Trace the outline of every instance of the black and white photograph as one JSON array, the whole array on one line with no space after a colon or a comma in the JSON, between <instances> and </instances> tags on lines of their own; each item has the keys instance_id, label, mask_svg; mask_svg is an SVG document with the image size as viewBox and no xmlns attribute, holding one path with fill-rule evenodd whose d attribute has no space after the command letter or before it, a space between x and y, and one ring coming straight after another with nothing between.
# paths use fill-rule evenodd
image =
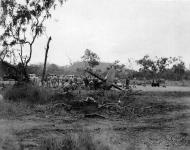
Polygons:
<instances>
[{"instance_id":1,"label":"black and white photograph","mask_svg":"<svg viewBox=\"0 0 190 150\"><path fill-rule=\"evenodd\" d=\"M190 150L190 0L0 0L0 150Z\"/></svg>"}]
</instances>

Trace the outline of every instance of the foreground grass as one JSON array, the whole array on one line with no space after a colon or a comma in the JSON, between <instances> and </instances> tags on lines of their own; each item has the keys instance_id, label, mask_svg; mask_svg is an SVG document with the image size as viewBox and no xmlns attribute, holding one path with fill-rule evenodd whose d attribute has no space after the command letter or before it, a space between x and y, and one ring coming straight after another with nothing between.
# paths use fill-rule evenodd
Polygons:
<instances>
[{"instance_id":1,"label":"foreground grass","mask_svg":"<svg viewBox=\"0 0 190 150\"><path fill-rule=\"evenodd\" d=\"M82 132L74 135L70 134L67 134L63 137L59 138L53 137L49 137L45 139L42 140L39 147L40 150L109 150L110 148L106 145L102 143L99 141L95 141L92 136L88 132L84 131Z\"/></svg>"},{"instance_id":2,"label":"foreground grass","mask_svg":"<svg viewBox=\"0 0 190 150\"><path fill-rule=\"evenodd\" d=\"M118 107L110 107L108 112L106 111L113 118L114 113L118 114L120 118L123 117L128 119L134 119L138 117L148 116L152 116L158 114L164 114L168 112L176 111L187 109L187 106L178 103L168 102L167 99L168 97L172 98L180 95L177 93L165 93L161 95L159 92L158 94L152 93L144 93L138 96L122 95L119 92L113 91L102 93L102 91L85 91L80 95L74 95L73 99L69 100L80 100L84 99L88 96L92 97L100 104L113 103L117 103L119 99L121 102ZM55 117L54 113L56 112L55 107L50 107L54 104L50 98L51 94L46 95L48 91L47 89L42 89L39 87L31 86L33 87L28 86L26 87L19 87L19 89L12 90L12 88L6 91L7 97L9 100L5 100L0 103L0 118L11 119L17 119L17 117L34 114L40 113L40 116L45 118L44 114L48 113L53 116L51 119ZM54 135L48 134L44 139L44 137L39 141L37 146L32 149L47 150L109 150L110 146L94 139L93 135L92 135L86 131L80 131L79 133L77 129L77 133L63 133L66 134L60 137ZM3 142L4 149L21 150L25 149L25 146L18 142L14 139L10 139L6 138ZM32 139L36 138L37 136L41 137L43 133L40 127L38 135L32 133L35 131L31 129L31 134L34 134ZM61 95L59 95L55 98L60 99L60 102L67 102L67 99ZM50 131L53 127L46 129L45 131ZM185 96L182 92L180 96ZM65 111L62 107L60 111ZM103 112L102 114L106 113L104 108ZM58 114L65 117L67 115ZM164 97L163 101L161 97ZM50 120L47 118L48 122ZM33 95L37 94L37 96ZM45 97L42 96L45 95Z\"/></svg>"},{"instance_id":3,"label":"foreground grass","mask_svg":"<svg viewBox=\"0 0 190 150\"><path fill-rule=\"evenodd\" d=\"M6 100L9 100L15 102L25 102L33 104L42 104L46 103L50 101L53 94L53 91L50 90L45 88L30 84L31 83L24 83L26 84L16 85L15 86L6 88L3 92L3 95Z\"/></svg>"},{"instance_id":4,"label":"foreground grass","mask_svg":"<svg viewBox=\"0 0 190 150\"><path fill-rule=\"evenodd\" d=\"M82 132L74 134L68 133L61 137L49 136L40 140L39 143L39 144L34 145L31 147L24 145L20 142L16 141L16 138L10 137L5 138L2 142L2 145L0 142L0 148L2 148L4 150L23 150L27 149L38 150L110 150L110 147L100 141L94 140L92 135L89 133L85 131Z\"/></svg>"},{"instance_id":5,"label":"foreground grass","mask_svg":"<svg viewBox=\"0 0 190 150\"><path fill-rule=\"evenodd\" d=\"M0 118L3 119L13 119L17 117L27 115L27 114L31 114L32 112L32 111L29 105L22 103L15 102L11 102L1 101L0 104Z\"/></svg>"},{"instance_id":6,"label":"foreground grass","mask_svg":"<svg viewBox=\"0 0 190 150\"><path fill-rule=\"evenodd\" d=\"M35 113L41 112L39 113L52 114L64 110L64 107L52 107L57 103L64 103L70 105L72 101L77 101L84 100L88 97L93 97L97 102L101 106L106 106L101 109L94 110L98 112L96 113L105 114L111 116L115 115L118 117L122 117L130 119L134 119L138 117L146 116L151 114L152 115L163 113L167 113L169 111L173 111L185 109L188 109L188 107L184 105L175 103L168 102L164 100L170 97L190 96L190 92L144 92L139 95L133 95L133 93L122 93L118 91L83 91L79 94L74 92L69 95L65 95L61 93L54 90L47 89L29 84L25 85L7 88L4 92L4 96L6 101L0 103L0 117L4 116L4 117L24 115L26 114ZM161 97L164 97L163 101Z\"/></svg>"}]
</instances>

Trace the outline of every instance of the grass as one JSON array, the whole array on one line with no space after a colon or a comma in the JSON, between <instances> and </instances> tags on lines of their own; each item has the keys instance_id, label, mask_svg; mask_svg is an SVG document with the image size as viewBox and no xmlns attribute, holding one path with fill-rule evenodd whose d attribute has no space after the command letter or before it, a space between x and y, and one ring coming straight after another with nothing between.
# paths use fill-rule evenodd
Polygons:
<instances>
[{"instance_id":1,"label":"grass","mask_svg":"<svg viewBox=\"0 0 190 150\"><path fill-rule=\"evenodd\" d=\"M19 143L14 139L16 138L10 137L9 136L7 137L3 140L1 141L2 143L2 147L0 144L0 148L2 148L2 150L22 150Z\"/></svg>"},{"instance_id":2,"label":"grass","mask_svg":"<svg viewBox=\"0 0 190 150\"><path fill-rule=\"evenodd\" d=\"M50 100L53 93L53 92L49 90L42 87L37 86L30 84L22 84L24 85L10 87L6 89L5 90L3 93L4 98L11 101L16 102L25 102L42 104L48 102Z\"/></svg>"},{"instance_id":3,"label":"grass","mask_svg":"<svg viewBox=\"0 0 190 150\"><path fill-rule=\"evenodd\" d=\"M18 116L22 116L28 114L32 113L31 112L31 110L30 106L24 103L12 102L8 102L2 101L4 102L0 102L0 118L4 118L9 119L14 118Z\"/></svg>"},{"instance_id":4,"label":"grass","mask_svg":"<svg viewBox=\"0 0 190 150\"><path fill-rule=\"evenodd\" d=\"M41 141L39 148L41 150L75 150L76 148L76 143L70 135L68 135L66 136L61 138L49 137L42 140Z\"/></svg>"},{"instance_id":5,"label":"grass","mask_svg":"<svg viewBox=\"0 0 190 150\"><path fill-rule=\"evenodd\" d=\"M157 101L157 99L160 99L160 94L157 94L143 93L139 96L135 95L127 95L118 91L83 91L80 95L72 93L72 98L64 97L67 96L59 93L57 94L55 90L49 91L52 89L47 89L29 84L26 85L11 87L4 91L4 98L10 100L11 102L0 103L0 116L14 116L17 114L26 114L30 110L29 107L35 107L34 112L44 112L49 113L56 112L56 108L53 108L53 111L49 110L44 106L51 106L53 101L53 104L58 102L57 100L64 103L69 104L73 100L85 100L88 96L92 97L101 105L113 103L113 106L110 106L108 111L102 109L100 113L106 113L109 115L114 115L112 114L120 115L120 117L125 117L130 116L128 117L134 118L147 115L152 114L164 113L170 111L174 111L180 109L187 109L183 106L176 106L180 104L175 104L163 103L161 100ZM165 92L166 97L170 97L172 94L167 95L168 92ZM119 107L116 106L119 100L121 102ZM43 107L36 107L41 106Z\"/></svg>"},{"instance_id":6,"label":"grass","mask_svg":"<svg viewBox=\"0 0 190 150\"><path fill-rule=\"evenodd\" d=\"M90 134L83 131L83 132L73 135L71 134L67 134L62 137L56 137L50 136L43 139L39 141L39 146L35 147L33 147L33 149L40 150L109 150L111 149L100 141L95 141ZM2 145L0 145L3 150L22 150L26 149L26 147L20 143L16 141L16 139L12 137L7 137L2 141Z\"/></svg>"},{"instance_id":7,"label":"grass","mask_svg":"<svg viewBox=\"0 0 190 150\"><path fill-rule=\"evenodd\" d=\"M161 97L167 98L171 98L176 97L180 93L163 93L161 96L161 93L156 94L151 92L149 93L142 93L142 95L129 96L123 95L121 93L114 91L108 91L103 93L102 91L85 91L81 97L74 95L74 99L78 99L79 100L84 99L88 96L94 97L95 100L100 104L112 102L118 102L118 98L121 100L121 104L123 108L117 113L122 117L128 119L134 119L140 117L151 115L162 114L169 112L187 109L187 107L177 103L167 102L161 99ZM42 114L46 114L46 112L51 113L51 106L49 110L49 106L53 104L50 102L51 98L54 93L50 92L49 93L49 89L45 89L40 87L38 87L31 85L27 85L20 87L13 87L5 90L4 94L5 98L11 101L6 101L0 102L0 118L9 118L34 113L41 112ZM52 135L43 139L39 143L39 149L42 150L108 150L111 148L107 145L106 145L100 141L96 140L88 131L77 131L77 133L68 133L61 137L56 137ZM11 140L5 140L5 148L9 143L11 147ZM65 100L67 99L59 99L63 96L58 94L57 99ZM21 148L18 150L22 149L22 145ZM184 96L183 94L180 96ZM29 105L32 103L33 105ZM79 128L77 125L77 129Z\"/></svg>"},{"instance_id":8,"label":"grass","mask_svg":"<svg viewBox=\"0 0 190 150\"><path fill-rule=\"evenodd\" d=\"M47 138L42 140L39 147L40 150L109 150L111 149L107 146L103 144L99 141L94 141L91 135L87 132L84 131L76 135L68 134L67 134L63 137L60 138L50 137Z\"/></svg>"},{"instance_id":9,"label":"grass","mask_svg":"<svg viewBox=\"0 0 190 150\"><path fill-rule=\"evenodd\" d=\"M189 87L190 85L190 80L183 80L179 81L166 81L167 85L172 86L180 86Z\"/></svg>"}]
</instances>

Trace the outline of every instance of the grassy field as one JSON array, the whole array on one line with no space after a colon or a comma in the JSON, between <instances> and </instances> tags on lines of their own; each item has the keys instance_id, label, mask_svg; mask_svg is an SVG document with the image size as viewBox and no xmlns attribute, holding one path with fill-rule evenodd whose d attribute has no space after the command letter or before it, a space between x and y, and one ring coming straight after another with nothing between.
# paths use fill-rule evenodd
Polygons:
<instances>
[{"instance_id":1,"label":"grassy field","mask_svg":"<svg viewBox=\"0 0 190 150\"><path fill-rule=\"evenodd\" d=\"M190 80L183 80L181 81L166 81L166 84L169 86L177 86L190 87Z\"/></svg>"},{"instance_id":2,"label":"grassy field","mask_svg":"<svg viewBox=\"0 0 190 150\"><path fill-rule=\"evenodd\" d=\"M160 87L153 87L149 85L145 87L143 86L138 86L135 88L133 89L136 90L148 91L163 92L190 92L190 86L184 86L186 87L182 86L174 86Z\"/></svg>"},{"instance_id":3,"label":"grassy field","mask_svg":"<svg viewBox=\"0 0 190 150\"><path fill-rule=\"evenodd\" d=\"M79 96L78 91L66 96L57 94L46 98L36 102L29 103L28 101L14 100L3 100L0 104L0 145L1 149L8 149L21 150L25 149L38 150L90 150L163 150L167 149L176 150L190 150L190 91L181 87L176 88L172 87L166 88L156 88L146 87L140 94L128 93L127 95L116 91L110 91L106 92L98 91L83 91ZM82 100L89 96L93 97L99 104L114 103L109 109L107 108L95 111L95 113L104 117L102 118L98 117L90 118L85 117L85 111L79 110L66 111L63 106L53 107L57 104L62 102L67 103L74 100ZM28 94L23 94L25 100L28 95L30 96L36 93L35 90L31 90ZM114 105L120 101L119 106ZM37 98L41 98L40 93Z\"/></svg>"}]
</instances>

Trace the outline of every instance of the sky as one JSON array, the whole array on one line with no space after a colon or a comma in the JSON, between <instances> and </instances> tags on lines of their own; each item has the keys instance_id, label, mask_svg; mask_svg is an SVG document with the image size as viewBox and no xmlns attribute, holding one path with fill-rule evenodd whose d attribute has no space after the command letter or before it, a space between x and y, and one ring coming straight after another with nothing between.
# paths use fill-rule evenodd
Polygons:
<instances>
[{"instance_id":1,"label":"sky","mask_svg":"<svg viewBox=\"0 0 190 150\"><path fill-rule=\"evenodd\" d=\"M44 59L45 47L49 36L53 36L50 45L48 60L49 63L54 63L60 65L64 65L69 64L70 59L72 62L80 60L86 48L89 49L98 54L102 61L108 62L112 62L115 60L120 60L123 64L127 63L128 58L140 59L147 54L153 57L156 56L167 56L165 57L174 56L182 56L188 66L190 63L190 1L186 0L68 0L63 6L54 11L51 19L47 23L47 33L42 37L37 40L34 47L34 51L31 63L36 63L43 62Z\"/></svg>"}]
</instances>

